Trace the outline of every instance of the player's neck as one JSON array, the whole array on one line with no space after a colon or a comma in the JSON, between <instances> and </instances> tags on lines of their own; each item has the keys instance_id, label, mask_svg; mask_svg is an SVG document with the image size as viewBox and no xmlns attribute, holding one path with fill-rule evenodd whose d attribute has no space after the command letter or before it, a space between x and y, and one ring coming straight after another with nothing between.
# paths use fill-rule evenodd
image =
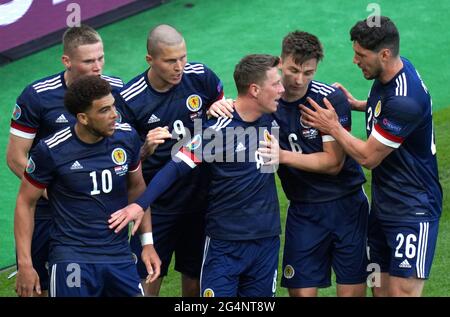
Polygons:
<instances>
[{"instance_id":1,"label":"player's neck","mask_svg":"<svg viewBox=\"0 0 450 317\"><path fill-rule=\"evenodd\" d=\"M67 69L64 73L64 81L66 85L66 87L70 87L68 86L74 81L68 70Z\"/></svg>"},{"instance_id":2,"label":"player's neck","mask_svg":"<svg viewBox=\"0 0 450 317\"><path fill-rule=\"evenodd\" d=\"M387 83L394 78L399 71L403 68L403 62L400 57L399 55L398 57L389 62L385 67L383 71L378 78L381 83L385 84Z\"/></svg>"},{"instance_id":3,"label":"player's neck","mask_svg":"<svg viewBox=\"0 0 450 317\"><path fill-rule=\"evenodd\" d=\"M104 137L95 134L86 127L77 122L74 127L75 133L80 140L85 143L89 144L93 144L98 142L102 140Z\"/></svg>"},{"instance_id":4,"label":"player's neck","mask_svg":"<svg viewBox=\"0 0 450 317\"><path fill-rule=\"evenodd\" d=\"M244 97L240 97L238 96L236 100L234 105L237 112L243 121L248 122L253 122L259 119L262 115L263 114L256 103L249 99Z\"/></svg>"},{"instance_id":5,"label":"player's neck","mask_svg":"<svg viewBox=\"0 0 450 317\"><path fill-rule=\"evenodd\" d=\"M158 92L162 93L166 92L171 89L174 85L173 85L162 80L153 72L152 71L151 67L148 71L147 76L149 82L152 88Z\"/></svg>"},{"instance_id":6,"label":"player's neck","mask_svg":"<svg viewBox=\"0 0 450 317\"><path fill-rule=\"evenodd\" d=\"M287 88L285 91L282 95L282 99L287 102L293 102L297 101L305 96L307 92L308 88L308 86L307 86L301 90L293 91L289 91Z\"/></svg>"}]
</instances>

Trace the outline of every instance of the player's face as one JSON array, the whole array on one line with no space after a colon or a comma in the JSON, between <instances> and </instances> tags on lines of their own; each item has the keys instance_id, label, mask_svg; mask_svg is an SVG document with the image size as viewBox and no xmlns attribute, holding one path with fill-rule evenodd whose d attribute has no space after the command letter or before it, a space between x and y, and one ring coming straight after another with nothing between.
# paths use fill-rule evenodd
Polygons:
<instances>
[{"instance_id":1,"label":"player's face","mask_svg":"<svg viewBox=\"0 0 450 317\"><path fill-rule=\"evenodd\" d=\"M93 44L80 45L71 52L70 56L66 55L63 56L63 62L70 73L71 79L72 81L82 76L87 75L101 75L103 70L104 62L104 53L102 41L97 43Z\"/></svg>"},{"instance_id":2,"label":"player's face","mask_svg":"<svg viewBox=\"0 0 450 317\"><path fill-rule=\"evenodd\" d=\"M116 120L118 116L114 104L115 101L113 96L110 93L109 95L93 101L92 106L86 113L87 121L87 128L91 134L97 137L108 137L114 134L115 128Z\"/></svg>"},{"instance_id":3,"label":"player's face","mask_svg":"<svg viewBox=\"0 0 450 317\"><path fill-rule=\"evenodd\" d=\"M383 70L379 54L370 50L364 48L360 46L358 42L354 41L353 46L354 53L353 63L357 64L358 67L362 69L363 75L367 80L371 80L377 78L379 78Z\"/></svg>"},{"instance_id":4,"label":"player's face","mask_svg":"<svg viewBox=\"0 0 450 317\"><path fill-rule=\"evenodd\" d=\"M151 69L149 74L150 82L155 86L154 88L161 90L167 90L181 82L183 71L187 61L187 54L186 45L183 40L180 44L172 45L166 45L162 43L158 43L158 48L153 56L147 54L147 60L151 66Z\"/></svg>"},{"instance_id":5,"label":"player's face","mask_svg":"<svg viewBox=\"0 0 450 317\"><path fill-rule=\"evenodd\" d=\"M300 65L296 64L292 55L290 55L283 59L282 66L282 81L287 95L300 98L305 94L308 86L315 74L317 69L317 60L313 58L306 61Z\"/></svg>"},{"instance_id":6,"label":"player's face","mask_svg":"<svg viewBox=\"0 0 450 317\"><path fill-rule=\"evenodd\" d=\"M284 92L284 88L281 82L280 72L278 67L274 67L266 72L267 79L259 86L258 101L262 108L264 113L272 113L276 111L278 106L279 100Z\"/></svg>"}]
</instances>

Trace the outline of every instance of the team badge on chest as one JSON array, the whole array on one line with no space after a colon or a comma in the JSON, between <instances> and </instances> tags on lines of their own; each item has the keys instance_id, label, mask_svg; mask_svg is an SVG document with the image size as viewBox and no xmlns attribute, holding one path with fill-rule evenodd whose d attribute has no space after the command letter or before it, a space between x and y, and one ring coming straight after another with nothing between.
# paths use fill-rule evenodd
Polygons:
<instances>
[{"instance_id":1,"label":"team badge on chest","mask_svg":"<svg viewBox=\"0 0 450 317\"><path fill-rule=\"evenodd\" d=\"M195 94L193 94L188 97L186 101L186 105L189 110L193 112L196 112L200 110L202 106L202 101L201 97Z\"/></svg>"},{"instance_id":2,"label":"team badge on chest","mask_svg":"<svg viewBox=\"0 0 450 317\"><path fill-rule=\"evenodd\" d=\"M374 113L374 116L377 117L380 115L381 111L381 100L379 100L376 105Z\"/></svg>"},{"instance_id":3,"label":"team badge on chest","mask_svg":"<svg viewBox=\"0 0 450 317\"><path fill-rule=\"evenodd\" d=\"M112 153L111 156L112 159L114 163L118 165L122 165L126 163L127 157L126 152L121 148L115 148Z\"/></svg>"}]
</instances>

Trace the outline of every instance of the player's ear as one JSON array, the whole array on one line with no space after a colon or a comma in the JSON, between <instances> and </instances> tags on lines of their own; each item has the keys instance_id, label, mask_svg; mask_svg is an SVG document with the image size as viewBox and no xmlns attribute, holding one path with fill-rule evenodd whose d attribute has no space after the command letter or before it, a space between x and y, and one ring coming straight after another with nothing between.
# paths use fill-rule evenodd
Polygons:
<instances>
[{"instance_id":1,"label":"player's ear","mask_svg":"<svg viewBox=\"0 0 450 317\"><path fill-rule=\"evenodd\" d=\"M82 125L86 126L88 124L88 120L87 115L86 113L77 113L77 121L81 123Z\"/></svg>"},{"instance_id":2,"label":"player's ear","mask_svg":"<svg viewBox=\"0 0 450 317\"><path fill-rule=\"evenodd\" d=\"M381 60L386 61L392 57L392 51L390 50L391 49L385 48L380 51Z\"/></svg>"},{"instance_id":3,"label":"player's ear","mask_svg":"<svg viewBox=\"0 0 450 317\"><path fill-rule=\"evenodd\" d=\"M70 70L71 66L70 58L69 56L64 54L63 56L62 54L62 62L66 69L69 70Z\"/></svg>"},{"instance_id":4,"label":"player's ear","mask_svg":"<svg viewBox=\"0 0 450 317\"><path fill-rule=\"evenodd\" d=\"M146 60L150 67L152 65L153 57L149 54L146 55Z\"/></svg>"},{"instance_id":5,"label":"player's ear","mask_svg":"<svg viewBox=\"0 0 450 317\"><path fill-rule=\"evenodd\" d=\"M252 97L257 98L258 94L259 94L260 88L256 83L251 83L249 87L248 92Z\"/></svg>"}]
</instances>

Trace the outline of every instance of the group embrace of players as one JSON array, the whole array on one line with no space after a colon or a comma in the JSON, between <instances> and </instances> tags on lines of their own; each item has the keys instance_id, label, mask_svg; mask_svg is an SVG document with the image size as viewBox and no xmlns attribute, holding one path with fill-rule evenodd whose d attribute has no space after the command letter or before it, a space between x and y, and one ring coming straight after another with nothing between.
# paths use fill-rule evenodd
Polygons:
<instances>
[{"instance_id":1,"label":"group embrace of players","mask_svg":"<svg viewBox=\"0 0 450 317\"><path fill-rule=\"evenodd\" d=\"M176 270L182 274L182 296L274 296L276 291L281 227L275 176L277 171L289 203L285 233L281 285L288 288L290 296L317 296L318 289L331 286L331 270L336 274L337 296L366 296L368 264L377 264L381 282L372 289L375 296L419 296L429 275L436 244L442 204L442 190L439 182L432 120L431 99L428 90L410 61L399 55L399 32L388 17L380 17L380 24L373 26L362 19L349 30L354 52L353 61L373 84L367 100L358 100L340 84L329 85L313 79L323 55L322 45L316 36L302 31L289 32L283 39L280 57L264 54L249 54L238 61L233 74L238 94L235 100L225 99L222 82L214 72L202 63L188 62L186 44L181 34L172 26L161 24L149 31L146 59L150 67L124 85L120 78L103 74L104 56L102 40L96 31L87 26L68 28L63 37L63 72L39 80L26 87L17 100L12 117L7 155L9 168L22 180L15 211L15 235L18 269L16 291L19 296L45 295L56 296L157 296L174 253ZM352 110L366 112L367 142L351 136ZM361 166L372 170L372 199L370 205L362 187L365 181ZM195 123L202 122L200 134L195 131ZM129 222L132 233L130 240L127 230Z\"/></svg>"}]
</instances>

